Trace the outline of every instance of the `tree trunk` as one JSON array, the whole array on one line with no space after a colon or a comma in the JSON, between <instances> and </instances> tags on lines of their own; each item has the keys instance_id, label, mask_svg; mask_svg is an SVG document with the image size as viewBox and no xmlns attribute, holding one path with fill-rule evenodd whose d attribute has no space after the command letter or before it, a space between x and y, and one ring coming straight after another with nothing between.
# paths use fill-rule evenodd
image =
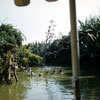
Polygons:
<instances>
[{"instance_id":1,"label":"tree trunk","mask_svg":"<svg viewBox=\"0 0 100 100\"><path fill-rule=\"evenodd\" d=\"M18 78L16 73L16 69L14 70L13 71L15 78L16 82L18 82Z\"/></svg>"},{"instance_id":2,"label":"tree trunk","mask_svg":"<svg viewBox=\"0 0 100 100\"><path fill-rule=\"evenodd\" d=\"M11 66L10 66L5 69L3 71L0 77L0 82L1 84L4 80L7 84L11 84L12 83L11 80Z\"/></svg>"}]
</instances>

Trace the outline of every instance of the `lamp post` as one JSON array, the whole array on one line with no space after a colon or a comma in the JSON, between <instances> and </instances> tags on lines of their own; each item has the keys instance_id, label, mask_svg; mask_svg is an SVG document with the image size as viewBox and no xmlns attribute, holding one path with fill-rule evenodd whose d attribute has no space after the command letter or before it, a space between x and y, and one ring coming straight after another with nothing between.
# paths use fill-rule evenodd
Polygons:
<instances>
[{"instance_id":1,"label":"lamp post","mask_svg":"<svg viewBox=\"0 0 100 100\"><path fill-rule=\"evenodd\" d=\"M70 4L70 15L71 29L71 46L72 60L72 68L73 78L72 78L74 90L75 98L75 100L80 100L80 92L79 77L79 40L77 32L77 28L76 15L76 9L75 0L70 0L69 4L70 2L69 6Z\"/></svg>"},{"instance_id":2,"label":"lamp post","mask_svg":"<svg viewBox=\"0 0 100 100\"><path fill-rule=\"evenodd\" d=\"M58 0L45 0L49 2L57 1Z\"/></svg>"},{"instance_id":3,"label":"lamp post","mask_svg":"<svg viewBox=\"0 0 100 100\"><path fill-rule=\"evenodd\" d=\"M20 6L25 6L29 4L30 2L30 0L14 0L15 4L15 5Z\"/></svg>"}]
</instances>

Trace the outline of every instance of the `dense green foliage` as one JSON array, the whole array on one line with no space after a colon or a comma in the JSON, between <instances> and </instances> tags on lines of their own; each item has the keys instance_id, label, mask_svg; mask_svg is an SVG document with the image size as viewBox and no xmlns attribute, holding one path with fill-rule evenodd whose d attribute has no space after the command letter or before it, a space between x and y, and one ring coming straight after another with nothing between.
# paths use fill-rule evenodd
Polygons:
<instances>
[{"instance_id":1,"label":"dense green foliage","mask_svg":"<svg viewBox=\"0 0 100 100\"><path fill-rule=\"evenodd\" d=\"M52 61L54 65L70 65L71 63L71 58L70 54L71 56L70 52L71 54L70 43L70 35L66 36L62 36L62 38L60 39L54 40L50 45L47 51L49 52L47 54L46 52L45 58L45 62L48 64L52 64Z\"/></svg>"},{"instance_id":2,"label":"dense green foliage","mask_svg":"<svg viewBox=\"0 0 100 100\"><path fill-rule=\"evenodd\" d=\"M0 27L0 73L3 77L5 75L1 73L3 73L6 69L6 71L8 74L8 70L10 65L15 65L13 64L18 63L19 68L21 65L26 66L27 64L27 68L29 66L39 65L40 61L41 63L42 58L39 56L30 52L28 49L21 49L25 47L22 45L23 39L24 41L24 36L19 30L14 28L12 25L9 24L5 25L7 24L2 24ZM10 60L11 59L13 60Z\"/></svg>"},{"instance_id":3,"label":"dense green foliage","mask_svg":"<svg viewBox=\"0 0 100 100\"><path fill-rule=\"evenodd\" d=\"M1 83L4 79L8 84L10 82L9 78L10 80L9 74L11 66L15 64L16 62L15 60L19 53L19 49L22 44L23 38L21 32L16 29L11 25L7 24L9 25L2 24L0 27L0 61L1 59L0 66L0 81Z\"/></svg>"},{"instance_id":4,"label":"dense green foliage","mask_svg":"<svg viewBox=\"0 0 100 100\"><path fill-rule=\"evenodd\" d=\"M44 42L41 43L37 42L30 44L24 46L33 53L37 54L43 57L43 61L42 64L57 65L70 65L71 63L71 58L70 54L71 56L70 52L71 54L70 45L70 35L66 36L63 36L59 39L57 39L50 43L44 43L46 42L42 43Z\"/></svg>"},{"instance_id":5,"label":"dense green foliage","mask_svg":"<svg viewBox=\"0 0 100 100\"><path fill-rule=\"evenodd\" d=\"M5 25L7 24L2 24L0 27L0 40L6 42L20 46L22 45L23 37L22 33L18 30L13 27L13 26L9 24Z\"/></svg>"},{"instance_id":6,"label":"dense green foliage","mask_svg":"<svg viewBox=\"0 0 100 100\"><path fill-rule=\"evenodd\" d=\"M5 25L7 24L2 24L0 27L0 59L3 60L4 60L5 56L8 51L11 51L13 54L12 50L15 48L15 53L17 53L16 50L17 51L18 51L18 54L17 54L18 58L18 63L21 65L23 65L24 61L23 63L24 59L26 61L25 57L26 59L27 57L27 61L28 65L32 65L30 66L34 65L38 65L40 62L42 58L36 55L37 54L40 52L38 50L38 53L34 54L33 54L34 52L31 53L27 48L26 50L22 44L23 39L24 41L24 36L19 30L14 28L12 25L9 24ZM19 50L17 50L18 48Z\"/></svg>"},{"instance_id":7,"label":"dense green foliage","mask_svg":"<svg viewBox=\"0 0 100 100\"><path fill-rule=\"evenodd\" d=\"M81 60L80 58L82 64L89 65L96 65L94 66L98 65L97 66L99 65L100 53L100 17L90 17L90 19L87 19L84 23L80 21L79 20L80 26L79 32L80 40L80 52L81 58L80 56Z\"/></svg>"},{"instance_id":8,"label":"dense green foliage","mask_svg":"<svg viewBox=\"0 0 100 100\"><path fill-rule=\"evenodd\" d=\"M30 52L30 50L26 49L24 46L20 48L20 54L19 52L18 62L20 66L24 66L29 67L27 66L31 67L37 65L39 65L42 59L43 58L39 56Z\"/></svg>"},{"instance_id":9,"label":"dense green foliage","mask_svg":"<svg viewBox=\"0 0 100 100\"><path fill-rule=\"evenodd\" d=\"M87 65L93 66L92 65L98 66L99 65L100 53L100 18L99 16L97 17L90 17L90 18L85 20L85 22L80 21L79 20L80 26L78 30L79 37L80 53L80 64L83 66L84 65L88 66ZM70 38L70 34L67 36L63 36L62 34L62 37L53 41L54 42L45 43L47 42L42 43L44 42L40 43L38 42L26 45L26 46L31 52L39 55L43 57L43 63L51 65L71 65L71 53Z\"/></svg>"},{"instance_id":10,"label":"dense green foliage","mask_svg":"<svg viewBox=\"0 0 100 100\"><path fill-rule=\"evenodd\" d=\"M7 55L9 51L14 57L14 58L18 56L19 48L22 44L23 39L22 34L19 30L15 29L12 25L9 24L5 25L7 24L2 24L0 27L0 60L1 58L2 62L0 62L0 67L1 71L0 69L1 73L4 69L8 68L7 67L6 63L8 62L6 58L7 58ZM10 56L9 57L10 59Z\"/></svg>"},{"instance_id":11,"label":"dense green foliage","mask_svg":"<svg viewBox=\"0 0 100 100\"><path fill-rule=\"evenodd\" d=\"M49 41L50 42L46 41L39 43L41 42L36 42L30 43L26 45L22 46L23 36L21 32L16 29L14 29L12 25L8 25L2 24L0 27L0 61L3 62L4 58L3 58L5 53L6 54L8 50L10 50L15 47L14 46L15 44L18 48L19 46L19 49L18 54L19 52L18 60L18 64L21 66L32 66L41 64L58 65L71 65L71 51L70 38L70 34L67 36L63 36L62 34L62 37L54 40L55 41L51 41L53 37L50 26L49 25L48 34L45 36L48 37L52 35L52 38L46 38L46 40L51 40ZM90 17L90 18L85 20L85 22L79 21L80 25L79 29L78 30L79 37L80 53L80 64L83 65L99 65L100 53L100 18L98 17ZM1 69L1 65L2 65L1 63L0 67ZM41 58L42 56L43 58L43 59ZM41 61L42 59L42 63Z\"/></svg>"},{"instance_id":12,"label":"dense green foliage","mask_svg":"<svg viewBox=\"0 0 100 100\"><path fill-rule=\"evenodd\" d=\"M38 42L33 43L35 42L31 43L30 43L26 45L24 45L25 48L31 51L31 53L37 54L37 55L41 56L45 55L44 54L45 43L43 42L40 43Z\"/></svg>"}]
</instances>

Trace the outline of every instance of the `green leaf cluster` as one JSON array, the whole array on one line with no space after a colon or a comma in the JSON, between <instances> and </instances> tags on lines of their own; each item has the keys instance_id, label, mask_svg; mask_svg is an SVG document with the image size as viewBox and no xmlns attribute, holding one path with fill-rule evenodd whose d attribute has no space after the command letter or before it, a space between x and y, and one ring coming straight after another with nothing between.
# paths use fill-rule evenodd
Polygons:
<instances>
[{"instance_id":1,"label":"green leaf cluster","mask_svg":"<svg viewBox=\"0 0 100 100\"><path fill-rule=\"evenodd\" d=\"M99 65L100 53L100 16L90 16L90 18L86 19L85 22L79 21L80 25L79 31L77 32L79 32L80 42L80 53L81 63L87 65L97 65L97 66Z\"/></svg>"},{"instance_id":2,"label":"green leaf cluster","mask_svg":"<svg viewBox=\"0 0 100 100\"><path fill-rule=\"evenodd\" d=\"M7 24L6 26L6 24L2 24L0 27L0 41L2 41L13 44L20 46L22 45L22 42L24 38L22 33L17 29L14 28L11 24Z\"/></svg>"},{"instance_id":3,"label":"green leaf cluster","mask_svg":"<svg viewBox=\"0 0 100 100\"><path fill-rule=\"evenodd\" d=\"M34 66L39 65L42 59L43 58L39 56L30 52L30 50L26 49L24 46L20 48L19 62L20 65L23 66L30 67Z\"/></svg>"}]
</instances>

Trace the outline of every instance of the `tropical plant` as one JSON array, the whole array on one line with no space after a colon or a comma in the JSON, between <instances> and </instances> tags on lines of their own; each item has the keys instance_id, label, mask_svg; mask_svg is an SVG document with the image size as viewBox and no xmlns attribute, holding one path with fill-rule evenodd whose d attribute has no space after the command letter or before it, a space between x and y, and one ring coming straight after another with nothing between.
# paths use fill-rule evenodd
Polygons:
<instances>
[{"instance_id":1,"label":"tropical plant","mask_svg":"<svg viewBox=\"0 0 100 100\"><path fill-rule=\"evenodd\" d=\"M14 28L11 24L7 24L6 26L6 24L2 24L0 27L0 40L6 42L20 46L22 45L22 42L24 38L24 36L19 30Z\"/></svg>"},{"instance_id":2,"label":"tropical plant","mask_svg":"<svg viewBox=\"0 0 100 100\"><path fill-rule=\"evenodd\" d=\"M42 59L43 58L35 54L31 53L32 52L28 49L26 49L23 45L20 49L19 57L18 62L20 66L24 66L29 67L30 66L31 67L37 65L39 65Z\"/></svg>"},{"instance_id":3,"label":"tropical plant","mask_svg":"<svg viewBox=\"0 0 100 100\"><path fill-rule=\"evenodd\" d=\"M1 82L3 80L3 77L8 84L10 80L11 65L12 67L15 62L17 63L16 58L18 56L19 52L19 48L22 44L23 39L22 34L19 30L15 29L12 25L9 24L5 25L7 24L2 24L0 27L0 56L2 63L1 61L0 70L0 76L1 74L0 79Z\"/></svg>"},{"instance_id":4,"label":"tropical plant","mask_svg":"<svg viewBox=\"0 0 100 100\"><path fill-rule=\"evenodd\" d=\"M89 19L86 19L84 23L81 21L79 21L80 25L79 33L80 37L80 48L81 58L81 62L84 64L85 61L85 64L93 64L97 65L99 64L100 52L100 19L99 15L98 17L95 16L91 17L91 15Z\"/></svg>"}]
</instances>

